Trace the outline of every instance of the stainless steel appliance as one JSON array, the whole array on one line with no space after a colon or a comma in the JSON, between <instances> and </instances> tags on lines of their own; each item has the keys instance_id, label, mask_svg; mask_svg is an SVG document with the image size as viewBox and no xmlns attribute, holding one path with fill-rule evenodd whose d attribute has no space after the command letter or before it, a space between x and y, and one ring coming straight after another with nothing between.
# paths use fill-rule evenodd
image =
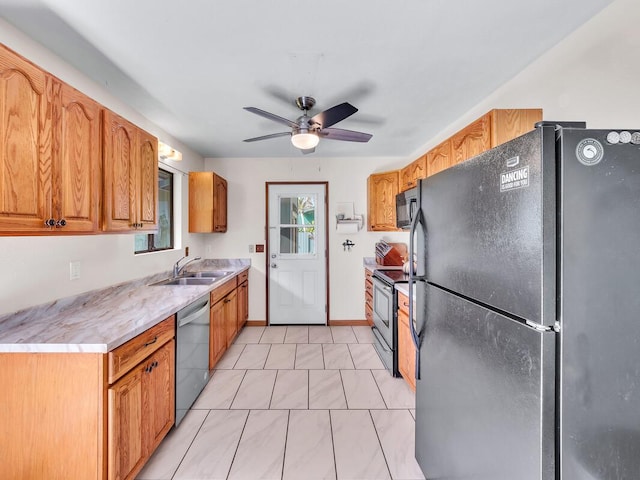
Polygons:
<instances>
[{"instance_id":1,"label":"stainless steel appliance","mask_svg":"<svg viewBox=\"0 0 640 480\"><path fill-rule=\"evenodd\" d=\"M372 276L373 290L373 323L372 330L374 337L374 347L385 366L393 376L399 377L397 349L397 292L394 287L395 283L408 282L408 276L401 270L387 270L375 269Z\"/></svg>"},{"instance_id":2,"label":"stainless steel appliance","mask_svg":"<svg viewBox=\"0 0 640 480\"><path fill-rule=\"evenodd\" d=\"M414 188L407 190L396 195L396 218L397 228L409 229L413 218L418 208L417 198L418 194L418 190L415 186Z\"/></svg>"},{"instance_id":3,"label":"stainless steel appliance","mask_svg":"<svg viewBox=\"0 0 640 480\"><path fill-rule=\"evenodd\" d=\"M176 340L176 386L175 425L179 424L208 381L209 375L208 365L209 357L209 293L192 303L178 312L176 319L177 323Z\"/></svg>"},{"instance_id":4,"label":"stainless steel appliance","mask_svg":"<svg viewBox=\"0 0 640 480\"><path fill-rule=\"evenodd\" d=\"M564 128L544 123L535 130L421 182L419 211L413 224L411 248L418 253L417 271L410 274L416 282L417 332L413 332L419 355L416 406L416 457L426 478L510 480L638 479L640 464L640 294L640 133L631 131L591 130L583 128Z\"/></svg>"}]
</instances>

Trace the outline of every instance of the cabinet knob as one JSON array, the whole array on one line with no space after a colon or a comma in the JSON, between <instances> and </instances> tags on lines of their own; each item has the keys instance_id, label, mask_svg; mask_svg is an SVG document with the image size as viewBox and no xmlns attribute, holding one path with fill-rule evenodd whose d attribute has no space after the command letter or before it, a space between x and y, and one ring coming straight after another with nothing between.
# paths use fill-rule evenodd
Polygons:
<instances>
[{"instance_id":1,"label":"cabinet knob","mask_svg":"<svg viewBox=\"0 0 640 480\"><path fill-rule=\"evenodd\" d=\"M67 223L65 219L59 219L55 224L56 228L58 228L65 227Z\"/></svg>"},{"instance_id":2,"label":"cabinet knob","mask_svg":"<svg viewBox=\"0 0 640 480\"><path fill-rule=\"evenodd\" d=\"M45 220L45 226L50 227L52 227L56 225L56 221L52 218Z\"/></svg>"}]
</instances>

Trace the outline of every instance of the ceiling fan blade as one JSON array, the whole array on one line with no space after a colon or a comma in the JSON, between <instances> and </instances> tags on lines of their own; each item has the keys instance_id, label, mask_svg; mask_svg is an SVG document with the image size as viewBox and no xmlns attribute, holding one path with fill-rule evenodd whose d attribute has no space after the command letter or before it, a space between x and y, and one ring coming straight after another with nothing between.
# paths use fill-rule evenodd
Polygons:
<instances>
[{"instance_id":1,"label":"ceiling fan blade","mask_svg":"<svg viewBox=\"0 0 640 480\"><path fill-rule=\"evenodd\" d=\"M292 132L279 132L281 133L277 133L256 137L255 137L243 140L245 142L252 142L264 140L274 138L285 136L290 136Z\"/></svg>"},{"instance_id":2,"label":"ceiling fan blade","mask_svg":"<svg viewBox=\"0 0 640 480\"><path fill-rule=\"evenodd\" d=\"M323 128L317 132L320 137L328 139L337 140L357 142L368 142L372 138L371 134L349 130L334 128Z\"/></svg>"},{"instance_id":3,"label":"ceiling fan blade","mask_svg":"<svg viewBox=\"0 0 640 480\"><path fill-rule=\"evenodd\" d=\"M337 105L317 114L310 119L309 122L319 124L323 128L327 128L341 121L357 112L357 108L346 102Z\"/></svg>"},{"instance_id":4,"label":"ceiling fan blade","mask_svg":"<svg viewBox=\"0 0 640 480\"><path fill-rule=\"evenodd\" d=\"M246 110L250 112L271 120L284 124L292 128L299 127L296 123L287 119L263 110L259 109L255 107L242 107Z\"/></svg>"},{"instance_id":5,"label":"ceiling fan blade","mask_svg":"<svg viewBox=\"0 0 640 480\"><path fill-rule=\"evenodd\" d=\"M308 149L301 149L301 152L306 155L306 154L310 154L315 152L315 146L314 148Z\"/></svg>"}]
</instances>

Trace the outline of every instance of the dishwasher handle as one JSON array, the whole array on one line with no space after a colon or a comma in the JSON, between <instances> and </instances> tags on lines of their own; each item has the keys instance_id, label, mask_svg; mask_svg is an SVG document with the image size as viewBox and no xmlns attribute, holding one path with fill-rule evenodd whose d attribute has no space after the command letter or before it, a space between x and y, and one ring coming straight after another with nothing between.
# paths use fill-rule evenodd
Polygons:
<instances>
[{"instance_id":1,"label":"dishwasher handle","mask_svg":"<svg viewBox=\"0 0 640 480\"><path fill-rule=\"evenodd\" d=\"M209 302L207 301L202 308L190 314L183 318L179 319L178 328L191 323L201 316L204 312L209 310Z\"/></svg>"}]
</instances>

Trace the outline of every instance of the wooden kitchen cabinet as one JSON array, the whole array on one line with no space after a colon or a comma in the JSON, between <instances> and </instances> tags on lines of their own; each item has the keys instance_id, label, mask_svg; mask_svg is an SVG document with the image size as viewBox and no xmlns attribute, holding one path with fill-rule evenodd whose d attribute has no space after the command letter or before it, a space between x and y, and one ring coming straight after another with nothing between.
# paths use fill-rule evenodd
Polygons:
<instances>
[{"instance_id":1,"label":"wooden kitchen cabinet","mask_svg":"<svg viewBox=\"0 0 640 480\"><path fill-rule=\"evenodd\" d=\"M246 324L248 320L248 311L249 307L248 302L249 297L248 282L248 272L244 271L238 277L238 285L237 292L238 290L237 303L238 308L237 323L237 331L239 332Z\"/></svg>"},{"instance_id":2,"label":"wooden kitchen cabinet","mask_svg":"<svg viewBox=\"0 0 640 480\"><path fill-rule=\"evenodd\" d=\"M409 301L408 297L398 291L398 370L414 392L416 387L415 382L415 368L416 350L411 335L409 323L409 313L408 309Z\"/></svg>"},{"instance_id":3,"label":"wooden kitchen cabinet","mask_svg":"<svg viewBox=\"0 0 640 480\"><path fill-rule=\"evenodd\" d=\"M217 232L222 233L227 231L227 183L225 179L213 172L189 172L189 232L194 233L208 233Z\"/></svg>"},{"instance_id":4,"label":"wooden kitchen cabinet","mask_svg":"<svg viewBox=\"0 0 640 480\"><path fill-rule=\"evenodd\" d=\"M542 120L542 109L493 109L451 137L452 158L452 165L459 163L530 131L534 128L535 123Z\"/></svg>"},{"instance_id":5,"label":"wooden kitchen cabinet","mask_svg":"<svg viewBox=\"0 0 640 480\"><path fill-rule=\"evenodd\" d=\"M399 191L399 170L369 175L367 186L368 214L367 230L372 231L397 231L396 222L395 198Z\"/></svg>"},{"instance_id":6,"label":"wooden kitchen cabinet","mask_svg":"<svg viewBox=\"0 0 640 480\"><path fill-rule=\"evenodd\" d=\"M0 135L3 140L0 149L0 175L1 189L4 193L0 198L0 232L11 234L91 233L98 231L101 188L99 175L101 154L100 117L101 106L89 98L5 47L0 46L0 116Z\"/></svg>"},{"instance_id":7,"label":"wooden kitchen cabinet","mask_svg":"<svg viewBox=\"0 0 640 480\"><path fill-rule=\"evenodd\" d=\"M104 136L104 193L103 230L111 232L133 232L152 231L157 229L157 202L158 192L157 139L111 111L104 110L103 132Z\"/></svg>"},{"instance_id":8,"label":"wooden kitchen cabinet","mask_svg":"<svg viewBox=\"0 0 640 480\"><path fill-rule=\"evenodd\" d=\"M135 476L174 423L175 401L175 316L172 316L108 353L0 353L0 382L2 386L0 420L4 433L0 438L0 459L2 478L108 479L127 479Z\"/></svg>"},{"instance_id":9,"label":"wooden kitchen cabinet","mask_svg":"<svg viewBox=\"0 0 640 480\"><path fill-rule=\"evenodd\" d=\"M365 269L365 317L369 325L373 327L373 292L372 271Z\"/></svg>"},{"instance_id":10,"label":"wooden kitchen cabinet","mask_svg":"<svg viewBox=\"0 0 640 480\"><path fill-rule=\"evenodd\" d=\"M233 277L211 292L210 303L211 307L210 314L210 326L209 369L212 369L222 356L226 350L232 343L238 331L237 282L237 277Z\"/></svg>"},{"instance_id":11,"label":"wooden kitchen cabinet","mask_svg":"<svg viewBox=\"0 0 640 480\"><path fill-rule=\"evenodd\" d=\"M109 354L109 379L114 378L126 371L124 375L108 388L108 480L133 479L173 425L175 417L175 342L173 338L175 334L175 318L174 316L128 342ZM125 370L140 357L144 358L129 370Z\"/></svg>"},{"instance_id":12,"label":"wooden kitchen cabinet","mask_svg":"<svg viewBox=\"0 0 640 480\"><path fill-rule=\"evenodd\" d=\"M400 193L404 191L417 186L417 181L427 177L427 156L425 154L412 162L400 171L400 183L399 187Z\"/></svg>"},{"instance_id":13,"label":"wooden kitchen cabinet","mask_svg":"<svg viewBox=\"0 0 640 480\"><path fill-rule=\"evenodd\" d=\"M432 149L426 154L427 170L427 175L430 176L450 167L452 164L452 155L451 140L448 139Z\"/></svg>"}]
</instances>

